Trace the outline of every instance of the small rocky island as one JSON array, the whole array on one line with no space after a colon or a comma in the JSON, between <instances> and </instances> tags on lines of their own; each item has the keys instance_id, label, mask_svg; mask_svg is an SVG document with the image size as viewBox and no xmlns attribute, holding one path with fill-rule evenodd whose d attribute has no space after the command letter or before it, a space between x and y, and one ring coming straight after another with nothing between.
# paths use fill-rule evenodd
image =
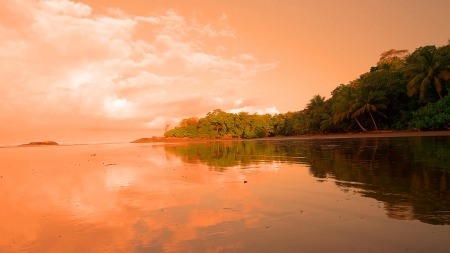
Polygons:
<instances>
[{"instance_id":1,"label":"small rocky island","mask_svg":"<svg viewBox=\"0 0 450 253\"><path fill-rule=\"evenodd\" d=\"M44 141L42 142L31 142L27 144L23 144L19 146L44 146L55 145L59 145L59 144L53 141Z\"/></svg>"},{"instance_id":2,"label":"small rocky island","mask_svg":"<svg viewBox=\"0 0 450 253\"><path fill-rule=\"evenodd\" d=\"M160 142L177 142L196 141L201 141L206 139L197 138L179 137L160 137L154 136L150 138L142 138L135 140L129 143L141 143Z\"/></svg>"}]
</instances>

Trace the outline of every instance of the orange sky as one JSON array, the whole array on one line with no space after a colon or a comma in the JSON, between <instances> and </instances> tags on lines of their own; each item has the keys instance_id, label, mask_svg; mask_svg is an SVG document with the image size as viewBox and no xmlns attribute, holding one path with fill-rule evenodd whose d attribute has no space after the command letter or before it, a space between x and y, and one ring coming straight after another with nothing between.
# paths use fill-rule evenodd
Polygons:
<instances>
[{"instance_id":1,"label":"orange sky","mask_svg":"<svg viewBox=\"0 0 450 253\"><path fill-rule=\"evenodd\" d=\"M336 86L354 79L375 65L381 52L394 48L411 50L424 45L445 45L450 38L450 24L447 11L450 7L450 1L424 1L402 0L361 1L287 0L282 1L244 0L213 1L207 0L176 1L170 0L84 0L80 1L58 0L0 0L0 100L0 143L7 144L46 140L62 142L89 142L128 141L143 137L162 135L165 124L175 125L180 119L192 116L204 116L207 112L217 108L232 112L243 111L269 113L301 110L312 96L318 93L327 97Z\"/></svg>"}]
</instances>

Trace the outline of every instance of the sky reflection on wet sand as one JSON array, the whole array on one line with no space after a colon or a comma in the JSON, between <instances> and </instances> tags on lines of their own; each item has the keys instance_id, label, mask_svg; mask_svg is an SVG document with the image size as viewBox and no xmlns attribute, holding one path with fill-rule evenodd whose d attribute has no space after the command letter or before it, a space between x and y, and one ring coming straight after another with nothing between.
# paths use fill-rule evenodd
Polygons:
<instances>
[{"instance_id":1,"label":"sky reflection on wet sand","mask_svg":"<svg viewBox=\"0 0 450 253\"><path fill-rule=\"evenodd\" d=\"M364 198L356 189L340 187L332 177L322 181L310 174L307 165L272 161L259 163L250 166L232 167L222 171L214 169L200 162L184 163L181 158L166 150L164 145L150 144L110 144L49 147L0 148L0 201L2 208L0 215L0 252L7 252L267 252L322 252L326 251L385 252L445 252L450 246L448 239L450 226L434 226L414 220L398 220L386 215L385 204L372 198Z\"/></svg>"}]
</instances>

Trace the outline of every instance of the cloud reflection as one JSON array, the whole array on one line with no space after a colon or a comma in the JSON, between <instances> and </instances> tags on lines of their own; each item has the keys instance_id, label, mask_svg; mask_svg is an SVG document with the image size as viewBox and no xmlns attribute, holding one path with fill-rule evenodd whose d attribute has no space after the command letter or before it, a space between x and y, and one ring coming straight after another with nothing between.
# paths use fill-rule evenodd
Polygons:
<instances>
[{"instance_id":1,"label":"cloud reflection","mask_svg":"<svg viewBox=\"0 0 450 253\"><path fill-rule=\"evenodd\" d=\"M258 216L255 211L261 207L260 203L252 193L246 190L247 185L243 184L243 170L225 174L211 173L206 165L187 166L177 158L164 153L163 147L157 146L122 148L111 148L105 145L97 147L93 157L93 150L82 146L39 148L13 148L0 150L8 159L1 162L9 168L4 172L0 189L2 208L0 223L4 224L0 229L0 248L6 252L25 249L30 252L47 251L74 251L95 252L105 249L131 252L140 247L158 249L162 252L180 252L196 240L201 240L208 244L208 237L221 237L236 233L236 230L258 226ZM222 244L218 249L211 245L210 251L215 253L221 247L239 247L239 242L227 246ZM232 223L241 225L231 227Z\"/></svg>"}]
</instances>

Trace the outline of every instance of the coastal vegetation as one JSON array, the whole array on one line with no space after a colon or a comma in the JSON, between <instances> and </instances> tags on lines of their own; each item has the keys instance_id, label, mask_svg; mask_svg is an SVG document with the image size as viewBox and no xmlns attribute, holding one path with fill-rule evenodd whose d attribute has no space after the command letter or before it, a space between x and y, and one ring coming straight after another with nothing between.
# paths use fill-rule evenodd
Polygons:
<instances>
[{"instance_id":1,"label":"coastal vegetation","mask_svg":"<svg viewBox=\"0 0 450 253\"><path fill-rule=\"evenodd\" d=\"M318 94L313 96L303 110L272 115L268 114L260 115L243 112L237 113L230 113L217 109L208 113L202 118L192 117L181 121L179 125L165 132L164 137L191 138L252 138L278 136L287 136L311 134L343 133L361 131L396 130L441 130L450 129L450 44L441 47L431 46L420 47L410 54L407 50L390 50L382 53L378 62L369 72L361 74L357 79L351 81L347 84L341 84L334 89L328 99Z\"/></svg>"}]
</instances>

